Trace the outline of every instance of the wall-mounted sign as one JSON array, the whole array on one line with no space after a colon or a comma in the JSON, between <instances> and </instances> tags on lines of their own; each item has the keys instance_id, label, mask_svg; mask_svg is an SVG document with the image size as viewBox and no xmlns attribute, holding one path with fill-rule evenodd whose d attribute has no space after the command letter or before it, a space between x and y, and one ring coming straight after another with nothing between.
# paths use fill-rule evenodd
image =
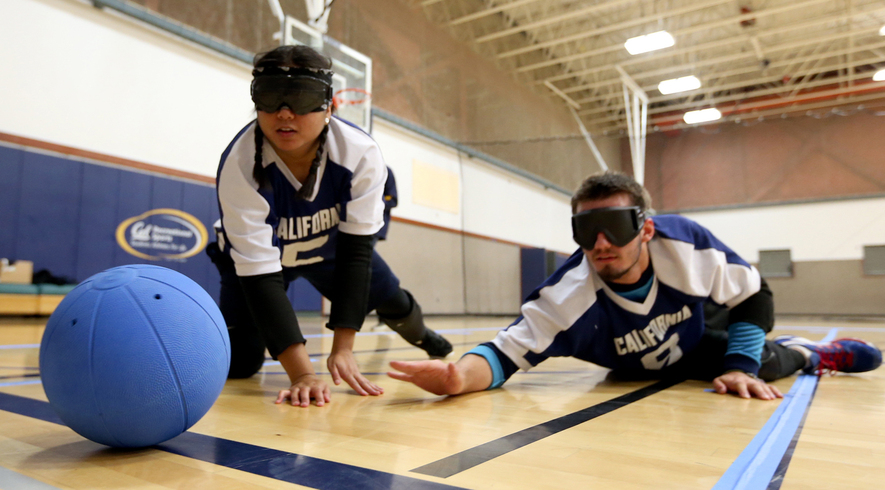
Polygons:
<instances>
[{"instance_id":1,"label":"wall-mounted sign","mask_svg":"<svg viewBox=\"0 0 885 490\"><path fill-rule=\"evenodd\" d=\"M179 210L167 208L161 208L148 211L140 215L125 220L117 227L116 238L119 245L130 254L140 258L151 260L172 260L185 259L195 255L204 249L208 240L208 234L204 225L194 216Z\"/></svg>"}]
</instances>

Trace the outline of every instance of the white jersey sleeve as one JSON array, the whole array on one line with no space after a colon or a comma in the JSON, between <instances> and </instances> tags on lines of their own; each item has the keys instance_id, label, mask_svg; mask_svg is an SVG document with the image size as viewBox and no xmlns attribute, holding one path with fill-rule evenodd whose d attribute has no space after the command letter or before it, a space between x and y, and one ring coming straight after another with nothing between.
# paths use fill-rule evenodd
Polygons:
<instances>
[{"instance_id":1,"label":"white jersey sleeve","mask_svg":"<svg viewBox=\"0 0 885 490\"><path fill-rule=\"evenodd\" d=\"M280 252L273 244L273 228L265 221L270 212L269 204L258 192L258 184L252 176L255 150L254 139L255 122L237 137L223 157L217 180L217 188L223 228L231 247L230 254L235 263L238 276L250 276L282 271Z\"/></svg>"},{"instance_id":2,"label":"white jersey sleeve","mask_svg":"<svg viewBox=\"0 0 885 490\"><path fill-rule=\"evenodd\" d=\"M352 172L350 198L342 212L339 230L352 235L374 235L384 226L384 205L383 196L387 175L387 168L378 145L370 136L359 129L337 118L332 118L327 144L329 151L329 160L344 166Z\"/></svg>"},{"instance_id":3,"label":"white jersey sleeve","mask_svg":"<svg viewBox=\"0 0 885 490\"><path fill-rule=\"evenodd\" d=\"M717 303L731 308L758 292L761 287L761 277L757 269L745 261L702 226L681 216L658 216L654 218L656 229L656 238L648 244L655 272L660 281L688 294L700 297L708 297Z\"/></svg>"},{"instance_id":4,"label":"white jersey sleeve","mask_svg":"<svg viewBox=\"0 0 885 490\"><path fill-rule=\"evenodd\" d=\"M572 328L585 313L597 303L597 286L586 258L582 255L575 256L533 293L521 307L521 315L514 324L497 334L492 343L520 368L526 371L542 360L542 353L548 352L559 334ZM527 358L528 353L534 353L537 358L530 362ZM571 352L560 352L558 347L556 355L571 355ZM567 350L578 347L563 345L562 348Z\"/></svg>"}]
</instances>

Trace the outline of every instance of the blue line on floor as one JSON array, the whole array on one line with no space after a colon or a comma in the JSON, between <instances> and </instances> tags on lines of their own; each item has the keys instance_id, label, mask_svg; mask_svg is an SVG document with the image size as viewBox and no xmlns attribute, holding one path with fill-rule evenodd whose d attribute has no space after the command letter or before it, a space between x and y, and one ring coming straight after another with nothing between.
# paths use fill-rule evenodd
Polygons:
<instances>
[{"instance_id":1,"label":"blue line on floor","mask_svg":"<svg viewBox=\"0 0 885 490\"><path fill-rule=\"evenodd\" d=\"M448 485L327 460L185 431L180 435L152 448L281 481L321 490L338 490L348 488L373 488L397 490L457 490L461 488ZM9 412L57 424L64 425L47 402L0 392L0 409Z\"/></svg>"},{"instance_id":2,"label":"blue line on floor","mask_svg":"<svg viewBox=\"0 0 885 490\"><path fill-rule=\"evenodd\" d=\"M3 490L58 490L58 488L23 475L8 469L0 467L0 482L3 482Z\"/></svg>"},{"instance_id":3,"label":"blue line on floor","mask_svg":"<svg viewBox=\"0 0 885 490\"><path fill-rule=\"evenodd\" d=\"M726 471L712 490L736 490L768 488L780 466L784 474L787 468L782 465L784 457L797 433L811 403L819 378L813 375L800 374L798 378L768 421L745 449ZM832 327L823 341L833 340L838 329Z\"/></svg>"},{"instance_id":4,"label":"blue line on floor","mask_svg":"<svg viewBox=\"0 0 885 490\"><path fill-rule=\"evenodd\" d=\"M0 387L5 387L25 385L41 384L43 382L42 381L38 379L39 380L31 380L14 382L0 383Z\"/></svg>"},{"instance_id":5,"label":"blue line on floor","mask_svg":"<svg viewBox=\"0 0 885 490\"><path fill-rule=\"evenodd\" d=\"M681 382L681 380L663 380L609 400L494 440L411 470L413 472L442 478L446 478L553 435L623 407L664 390Z\"/></svg>"},{"instance_id":6,"label":"blue line on floor","mask_svg":"<svg viewBox=\"0 0 885 490\"><path fill-rule=\"evenodd\" d=\"M487 327L475 328L453 329L447 329L435 330L436 333L443 334L457 335L468 334L473 332L490 331L498 331L502 330L507 326L502 324L502 327ZM356 336L375 336L398 335L395 331L388 330L382 331L370 331L366 332L362 331L358 332ZM304 335L304 339L317 338L333 338L333 333L329 333Z\"/></svg>"},{"instance_id":7,"label":"blue line on floor","mask_svg":"<svg viewBox=\"0 0 885 490\"><path fill-rule=\"evenodd\" d=\"M795 433L792 438L786 452L779 463L776 470L773 475L766 490L779 490L781 486L799 439L801 432L804 427L809 411L807 408ZM812 402L817 388L820 384L817 384L811 397Z\"/></svg>"}]
</instances>

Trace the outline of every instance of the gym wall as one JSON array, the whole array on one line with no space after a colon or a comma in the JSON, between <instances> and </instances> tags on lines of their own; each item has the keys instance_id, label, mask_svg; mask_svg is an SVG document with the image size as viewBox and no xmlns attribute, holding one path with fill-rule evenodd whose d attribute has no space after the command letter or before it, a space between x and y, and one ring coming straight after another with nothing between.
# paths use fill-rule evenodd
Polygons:
<instances>
[{"instance_id":1,"label":"gym wall","mask_svg":"<svg viewBox=\"0 0 885 490\"><path fill-rule=\"evenodd\" d=\"M566 188L570 188L587 175L599 168L572 115L545 86L529 88L514 75L496 67L465 43L454 40L450 34L426 18L420 3L403 0L336 0L330 8L327 35L373 58L373 101L376 106L455 142L471 142L471 146ZM274 34L280 29L267 0L129 0L152 11L197 29L249 52L260 52L275 48ZM619 136L595 136L595 142L610 167L617 168L620 163ZM284 13L307 23L304 0L279 0ZM574 137L552 141L536 141L541 137L559 137L564 135Z\"/></svg>"},{"instance_id":2,"label":"gym wall","mask_svg":"<svg viewBox=\"0 0 885 490\"><path fill-rule=\"evenodd\" d=\"M130 173L149 175L152 189L182 188L181 195L204 190L213 178L219 155L234 134L254 116L248 96L249 66L111 11L95 9L89 2L74 0L21 0L5 7L0 26L4 71L0 81L0 103L3 175L0 214L0 256L35 260L35 269L55 267L61 257L75 266L76 281L108 264L68 259L110 243L111 228L101 237L61 233L71 226L59 222L89 215L83 202L68 199L75 180L82 197L102 192L81 182L97 166L117 172L108 182L128 182ZM689 131L676 135L651 135L648 143L647 182L658 209L678 211L703 223L750 261L758 260L758 250L791 249L795 263L793 278L771 279L779 312L803 314L885 314L883 276L863 276L860 267L862 245L885 244L885 200L881 195L881 117L863 113L848 116L806 121L792 128L762 125ZM376 117L373 132L400 184L400 206L395 209L389 240L378 247L407 287L425 304L427 313L516 313L527 269L519 265L520 249L538 248L566 255L576 248L569 238L568 192L578 184L551 185L510 172L409 129ZM171 198L164 192L147 199L131 185L113 184L104 193L143 202L135 212L115 215L112 222L142 213ZM19 161L32 161L35 155L51 156L26 183L8 169ZM447 185L428 193L436 176ZM24 221L35 232L21 233L16 226ZM546 159L542 163L556 169L562 162ZM623 151L624 169L629 169L629 151ZM211 230L212 216L198 218ZM710 206L733 206L728 209L698 210ZM839 205L853 202L859 206L845 210ZM422 78L420 85L434 85L432 79ZM820 199L864 198L856 201ZM189 260L206 260L201 253Z\"/></svg>"},{"instance_id":3,"label":"gym wall","mask_svg":"<svg viewBox=\"0 0 885 490\"><path fill-rule=\"evenodd\" d=\"M5 63L0 92L17 96L0 98L0 171L3 175L0 256L34 261L35 267L79 281L100 270L124 263L154 263L187 272L213 295L217 295L217 275L203 252L178 260L152 260L127 254L115 240L116 229L127 219L169 207L193 216L211 233L217 212L212 183L220 154L237 131L255 116L247 94L251 67L127 17L74 0L22 0L7 8L0 20L0 37ZM516 313L521 299L519 247L530 246L566 252L575 246L570 242L568 191L467 155L430 137L377 118L373 132L398 180L400 197L389 239L378 247L404 283L420 299L427 313ZM294 288L299 309L320 310L319 295Z\"/></svg>"},{"instance_id":4,"label":"gym wall","mask_svg":"<svg viewBox=\"0 0 885 490\"><path fill-rule=\"evenodd\" d=\"M742 124L725 124L650 136L647 145L646 185L658 210L683 214L702 223L748 261L758 263L761 250L789 250L793 264L792 277L769 277L778 314L885 315L885 275L866 275L862 263L864 246L885 245L885 165L881 164L885 148L885 118L880 110L862 109L845 112L824 111L816 114Z\"/></svg>"}]
</instances>

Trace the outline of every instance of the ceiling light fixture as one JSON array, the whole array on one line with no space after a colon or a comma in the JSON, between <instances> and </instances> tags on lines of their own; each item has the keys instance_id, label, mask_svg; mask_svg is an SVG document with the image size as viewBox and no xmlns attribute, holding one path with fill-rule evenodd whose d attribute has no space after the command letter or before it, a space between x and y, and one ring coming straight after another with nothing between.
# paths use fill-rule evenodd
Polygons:
<instances>
[{"instance_id":1,"label":"ceiling light fixture","mask_svg":"<svg viewBox=\"0 0 885 490\"><path fill-rule=\"evenodd\" d=\"M665 30L656 32L628 39L624 45L628 52L632 55L653 51L673 46L675 41L672 35Z\"/></svg>"},{"instance_id":2,"label":"ceiling light fixture","mask_svg":"<svg viewBox=\"0 0 885 490\"><path fill-rule=\"evenodd\" d=\"M709 108L707 109L692 111L685 113L683 118L686 124L695 124L713 121L720 119L722 116L721 112L715 108Z\"/></svg>"},{"instance_id":3,"label":"ceiling light fixture","mask_svg":"<svg viewBox=\"0 0 885 490\"><path fill-rule=\"evenodd\" d=\"M658 90L665 95L687 91L696 89L701 87L701 82L696 76L686 76L680 78L665 80L658 84Z\"/></svg>"}]
</instances>

